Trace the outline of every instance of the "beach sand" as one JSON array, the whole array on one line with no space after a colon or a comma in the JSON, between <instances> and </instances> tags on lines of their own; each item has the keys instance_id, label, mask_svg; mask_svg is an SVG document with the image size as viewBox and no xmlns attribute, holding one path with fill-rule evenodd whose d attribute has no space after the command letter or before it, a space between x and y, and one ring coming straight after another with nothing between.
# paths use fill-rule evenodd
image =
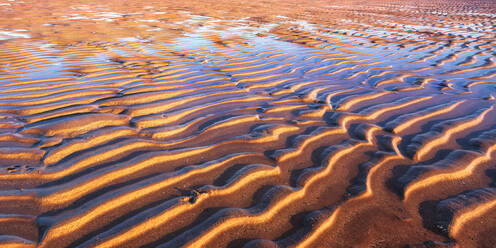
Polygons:
<instances>
[{"instance_id":1,"label":"beach sand","mask_svg":"<svg viewBox=\"0 0 496 248\"><path fill-rule=\"evenodd\" d=\"M493 247L496 242L496 2L488 0L474 1L422 0L384 1L210 0L126 1L110 0L68 1L0 0L0 247L358 247Z\"/></svg>"}]
</instances>

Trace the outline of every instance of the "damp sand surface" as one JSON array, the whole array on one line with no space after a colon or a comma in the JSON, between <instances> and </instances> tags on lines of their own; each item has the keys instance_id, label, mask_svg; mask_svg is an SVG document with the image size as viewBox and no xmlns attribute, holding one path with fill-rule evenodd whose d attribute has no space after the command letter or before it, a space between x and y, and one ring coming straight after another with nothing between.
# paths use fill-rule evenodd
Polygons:
<instances>
[{"instance_id":1,"label":"damp sand surface","mask_svg":"<svg viewBox=\"0 0 496 248\"><path fill-rule=\"evenodd\" d=\"M353 1L240 0L138 1L62 1L0 0L0 246L5 247L387 247L492 247L496 242L496 2L487 0Z\"/></svg>"}]
</instances>

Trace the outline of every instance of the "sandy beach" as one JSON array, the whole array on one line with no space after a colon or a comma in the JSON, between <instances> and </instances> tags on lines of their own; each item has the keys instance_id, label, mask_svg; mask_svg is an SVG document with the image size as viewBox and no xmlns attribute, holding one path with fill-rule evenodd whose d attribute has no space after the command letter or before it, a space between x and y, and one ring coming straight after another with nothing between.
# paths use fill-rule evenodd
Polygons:
<instances>
[{"instance_id":1,"label":"sandy beach","mask_svg":"<svg viewBox=\"0 0 496 248\"><path fill-rule=\"evenodd\" d=\"M110 0L66 1L0 0L0 247L207 247L218 248L321 247L325 248L372 247L458 247L462 248L495 247L496 239L496 2L489 0L416 0L386 1L208 0L164 1Z\"/></svg>"}]
</instances>

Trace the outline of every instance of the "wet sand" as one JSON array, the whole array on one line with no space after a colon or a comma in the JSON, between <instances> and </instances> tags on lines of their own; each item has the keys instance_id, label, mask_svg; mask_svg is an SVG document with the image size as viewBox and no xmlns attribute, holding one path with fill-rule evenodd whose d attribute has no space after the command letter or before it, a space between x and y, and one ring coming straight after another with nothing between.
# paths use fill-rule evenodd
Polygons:
<instances>
[{"instance_id":1,"label":"wet sand","mask_svg":"<svg viewBox=\"0 0 496 248\"><path fill-rule=\"evenodd\" d=\"M492 1L328 1L264 0L119 1L68 1L0 0L0 247L464 247L493 247L496 242L496 3Z\"/></svg>"}]
</instances>

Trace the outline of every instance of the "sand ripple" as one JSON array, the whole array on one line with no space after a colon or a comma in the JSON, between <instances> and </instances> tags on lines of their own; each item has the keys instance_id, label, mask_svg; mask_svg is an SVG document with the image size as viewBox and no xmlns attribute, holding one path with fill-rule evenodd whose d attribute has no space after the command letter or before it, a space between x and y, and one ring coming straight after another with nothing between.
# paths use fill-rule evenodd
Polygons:
<instances>
[{"instance_id":1,"label":"sand ripple","mask_svg":"<svg viewBox=\"0 0 496 248\"><path fill-rule=\"evenodd\" d=\"M495 4L491 1L395 1L369 1L366 5L348 1L311 1L307 3L296 1L251 1L240 11L237 1L196 1L128 2L125 7L112 1L52 2L42 5L33 1L0 1L0 92L0 245L7 247L415 247L491 247L495 243L496 211L496 115ZM20 20L14 21L16 16L31 17Z\"/></svg>"}]
</instances>

